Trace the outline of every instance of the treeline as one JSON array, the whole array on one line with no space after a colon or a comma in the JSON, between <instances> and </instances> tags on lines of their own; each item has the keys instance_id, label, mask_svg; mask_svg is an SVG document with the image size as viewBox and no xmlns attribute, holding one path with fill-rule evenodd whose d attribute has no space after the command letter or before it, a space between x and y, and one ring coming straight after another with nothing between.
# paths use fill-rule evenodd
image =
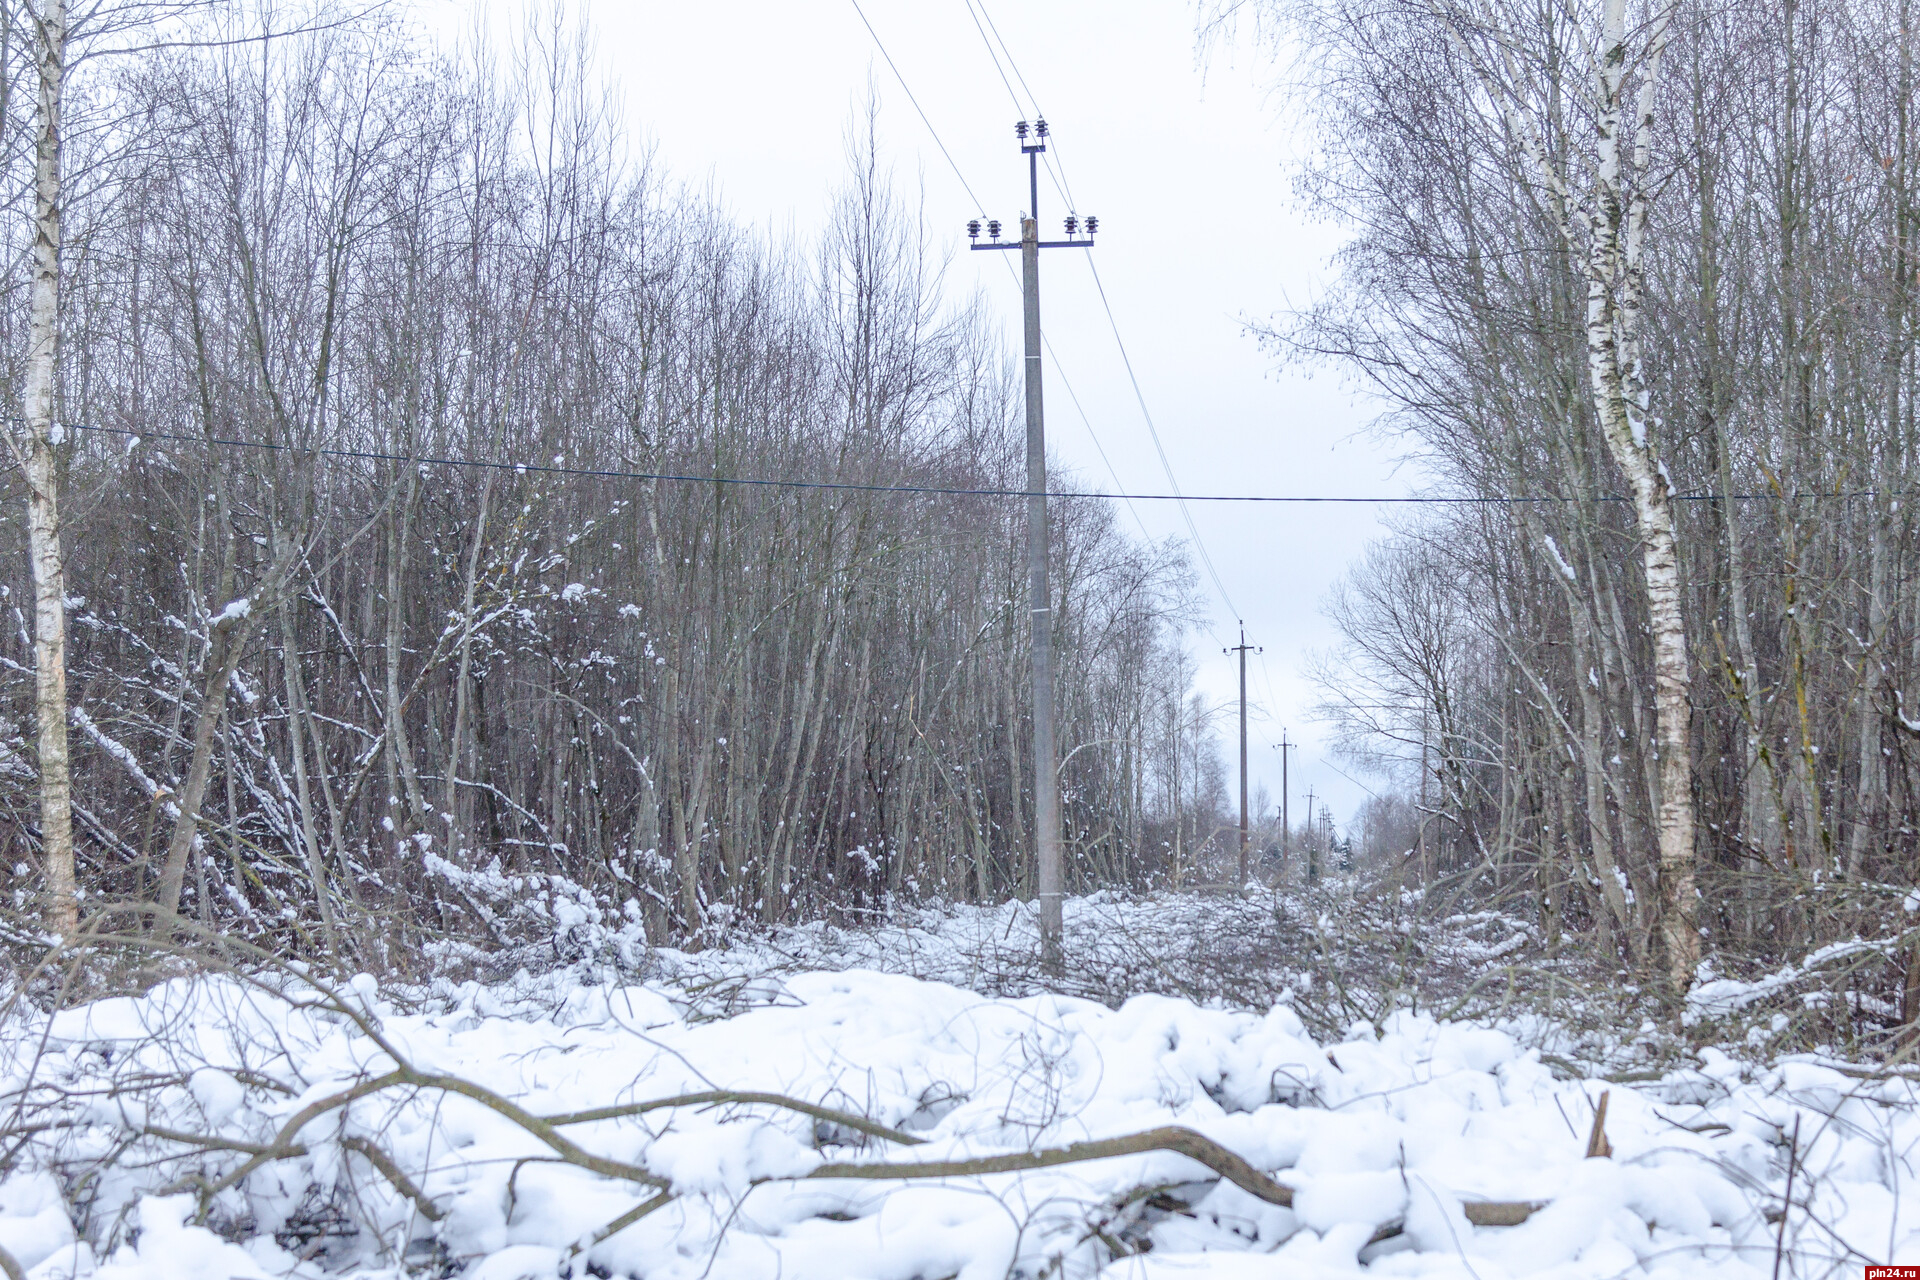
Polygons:
<instances>
[{"instance_id":1,"label":"treeline","mask_svg":"<svg viewBox=\"0 0 1920 1280\"><path fill-rule=\"evenodd\" d=\"M235 16L214 41L124 56L72 97L59 377L75 829L82 903L134 898L289 948L419 929L486 940L475 876L556 874L640 913L651 940L692 942L731 922L854 913L906 897L1001 898L1033 891L1023 524L1018 499L970 491L1023 489L1019 387L1000 334L940 291L944 249L894 195L865 117L849 130L850 173L817 244L801 247L749 230L628 146L579 33L553 19L527 26L506 47L442 59L396 28L333 21L269 40ZM1179 643L1195 597L1182 549L1127 539L1102 501L1054 504L1055 617L1070 886L1159 884L1179 873L1221 806ZM41 886L30 589L19 553L5 643L6 752L0 802L13 900L31 909ZM29 217L16 205L0 336L13 403L26 365ZM15 33L11 176L22 191L32 163L33 41ZM0 529L22 551L25 523L11 514Z\"/></svg>"},{"instance_id":2,"label":"treeline","mask_svg":"<svg viewBox=\"0 0 1920 1280\"><path fill-rule=\"evenodd\" d=\"M1329 661L1329 707L1352 747L1424 797L1434 877L1457 872L1529 897L1550 930L1574 929L1685 984L1696 954L1769 956L1864 932L1894 937L1920 852L1920 551L1913 496L1920 488L1914 348L1920 160L1912 135L1918 14L1910 0L1721 5L1603 0L1562 5L1309 1L1263 9L1297 56L1288 73L1310 88L1318 148L1302 194L1359 229L1339 257L1340 286L1315 308L1276 323L1270 336L1291 355L1340 361L1392 407L1387 422L1437 478L1433 496L1468 501L1427 508L1373 550L1329 604L1345 644Z\"/></svg>"}]
</instances>

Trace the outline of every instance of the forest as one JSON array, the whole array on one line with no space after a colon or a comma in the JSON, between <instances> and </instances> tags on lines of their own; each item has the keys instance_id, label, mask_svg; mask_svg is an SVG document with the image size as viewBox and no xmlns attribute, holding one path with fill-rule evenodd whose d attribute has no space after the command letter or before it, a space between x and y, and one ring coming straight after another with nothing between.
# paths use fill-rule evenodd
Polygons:
<instances>
[{"instance_id":1,"label":"forest","mask_svg":"<svg viewBox=\"0 0 1920 1280\"><path fill-rule=\"evenodd\" d=\"M1281 359L1334 362L1386 401L1385 429L1432 469L1435 503L1399 520L1326 602L1343 641L1324 661L1327 707L1350 753L1389 771L1422 806L1424 876L1472 875L1603 953L1686 986L1703 956L1780 959L1856 936L1905 939L1920 838L1913 821L1920 777L1920 605L1915 341L1920 164L1913 137L1915 12L1906 0L1728 6L1332 2L1229 11L1287 50L1285 83L1314 93L1315 160L1300 177L1301 197L1356 231L1339 255L1339 287L1263 331ZM1893 956L1906 969L1889 994L1909 1022L1920 1009L1920 962Z\"/></svg>"},{"instance_id":2,"label":"forest","mask_svg":"<svg viewBox=\"0 0 1920 1280\"><path fill-rule=\"evenodd\" d=\"M848 121L845 183L817 244L779 240L741 226L631 146L592 65L585 28L557 13L529 17L504 46L440 55L396 24L320 22L268 41L239 14L191 46L118 61L69 112L59 355L47 452L62 495L73 860L84 897L147 902L278 948L402 957L416 931L486 941L493 922L470 878L553 874L643 921L650 937L699 944L711 922L844 918L901 898L1000 899L1032 893L1029 787L1019 398L1012 360L973 302L942 293L942 252L877 151L871 112ZM1183 548L1128 536L1104 502L1062 500L1053 510L1061 749L1072 884L1146 887L1190 881L1224 814L1224 776L1181 640L1196 606ZM37 766L34 589L24 523L7 521L6 754L0 798L15 907L38 904L48 868ZM29 378L32 217L16 201L0 339L11 387ZM14 165L33 161L31 118L10 107ZM25 469L14 468L12 510L26 509Z\"/></svg>"},{"instance_id":3,"label":"forest","mask_svg":"<svg viewBox=\"0 0 1920 1280\"><path fill-rule=\"evenodd\" d=\"M27 26L9 41L10 261L0 343L30 426L16 461L6 653L5 873L23 923L48 902L133 901L304 952L430 936L500 941L492 895L515 876L552 875L660 938L696 946L735 924L857 919L909 901L995 901L1034 894L1018 378L1004 334L944 282L949 253L880 150L873 96L845 122L845 170L823 234L808 241L745 227L629 139L580 26L556 9L448 51L403 22L318 9L274 35L269 11L114 8L78 14L67 40L78 73L61 122L57 325L42 315L46 74ZM1322 606L1340 638L1312 672L1341 750L1381 791L1351 824L1374 871L1529 911L1545 930L1684 989L1703 957L1782 958L1859 933L1899 932L1914 858L1920 619L1909 481L1915 461L1913 31L1907 0L1720 10L1685 4L1539 9L1512 0L1252 1L1202 11L1200 47L1254 47L1313 133L1296 185L1303 206L1351 231L1322 297L1255 325L1276 361L1341 370L1386 408L1375 425L1429 480ZM1093 496L1051 504L1068 891L1173 889L1221 880L1234 860L1222 707L1197 693L1190 634L1207 609L1183 543L1137 537ZM1327 814L1281 834L1257 808L1257 846L1331 854ZM48 752L68 774L69 834L48 836ZM63 689L37 648L60 624ZM40 493L59 493L52 553ZM1920 963L1897 998L1920 1010Z\"/></svg>"},{"instance_id":4,"label":"forest","mask_svg":"<svg viewBox=\"0 0 1920 1280\"><path fill-rule=\"evenodd\" d=\"M482 12L451 36L420 7L210 0L0 0L0 385L19 407L0 430L0 1278L15 1280L1233 1280L1378 1274L1404 1280L1872 1280L1920 1264L1920 421L1916 0L1201 0L1162 85L1102 41L1165 14L1126 0L1071 58L1104 66L1115 109L1178 103L1229 62L1280 103L1294 209L1259 209L1302 250L1317 219L1338 245L1310 297L1233 262L1255 372L1335 371L1362 400L1401 490L1250 492L1268 466L1182 493L1097 267L1095 285L1168 491L1110 490L1047 454L1039 250L1086 250L1055 149L1067 242L1040 239L1041 151L1056 144L1016 54L1081 7L861 3L806 23L869 41L968 198L973 190L919 95L974 34L1016 109L1029 208L979 248L1020 248L1022 348L956 262L962 225L888 139L879 75L850 89L831 204L805 234L757 219L630 128L604 26L560 3ZM1249 789L1247 654L1212 633L1228 591L1189 508L1205 501L1318 520L1256 549L1267 606L1297 561L1325 574L1323 645L1298 673L1359 811L1335 813L1328 774ZM781 95L836 74L771 7L643 11L710 94ZM1269 459L1316 444L1313 401L1273 390ZM1239 777L1226 767L1233 724L1208 640L1240 661ZM1216 337L1136 348L1202 382ZM1333 504L1384 512L1350 564ZM1190 537L1154 537L1135 503L1170 502ZM1149 196L1148 146L1100 179ZM1049 92L1074 69L1053 51L1025 64Z\"/></svg>"}]
</instances>

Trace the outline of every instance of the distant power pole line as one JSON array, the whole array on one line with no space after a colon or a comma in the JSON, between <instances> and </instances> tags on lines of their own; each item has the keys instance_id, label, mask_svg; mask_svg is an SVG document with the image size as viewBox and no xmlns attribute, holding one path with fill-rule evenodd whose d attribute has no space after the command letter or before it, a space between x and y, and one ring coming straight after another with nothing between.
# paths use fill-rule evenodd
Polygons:
<instances>
[{"instance_id":1,"label":"distant power pole line","mask_svg":"<svg viewBox=\"0 0 1920 1280\"><path fill-rule=\"evenodd\" d=\"M1047 247L1091 248L1099 219L1086 217L1084 238L1079 235L1079 218L1072 211L1065 217L1066 240L1046 242L1039 239L1037 157L1046 150L1049 131L1044 118L1032 123L1022 120L1014 129L1029 163L1030 203L1020 222L1020 240L1003 242L998 219L987 220L988 243L980 243L981 220L967 223L973 250L1020 250L1022 262L1026 428L1028 568L1031 624L1031 686L1037 865L1039 887L1042 971L1055 975L1063 970L1063 829L1055 729L1049 574L1047 481L1042 390L1042 344L1039 305L1039 250Z\"/></svg>"},{"instance_id":2,"label":"distant power pole line","mask_svg":"<svg viewBox=\"0 0 1920 1280\"><path fill-rule=\"evenodd\" d=\"M1239 884L1244 887L1249 873L1248 755L1247 727L1246 660L1249 649L1259 654L1264 650L1247 644L1242 621L1240 628L1240 645L1223 649L1223 653L1239 653L1239 771L1240 793L1239 824Z\"/></svg>"},{"instance_id":3,"label":"distant power pole line","mask_svg":"<svg viewBox=\"0 0 1920 1280\"><path fill-rule=\"evenodd\" d=\"M1307 796L1308 821L1306 834L1307 872L1306 880L1308 885L1317 884L1318 872L1318 853L1316 838L1314 804L1315 794L1310 786Z\"/></svg>"},{"instance_id":4,"label":"distant power pole line","mask_svg":"<svg viewBox=\"0 0 1920 1280\"><path fill-rule=\"evenodd\" d=\"M1288 756L1291 747L1295 745L1287 741L1284 728L1282 741L1277 748L1282 754L1282 790L1280 802L1281 842L1281 866L1284 871L1290 856L1290 828L1289 811Z\"/></svg>"},{"instance_id":5,"label":"distant power pole line","mask_svg":"<svg viewBox=\"0 0 1920 1280\"><path fill-rule=\"evenodd\" d=\"M1423 888L1431 882L1432 878L1428 855L1426 831L1427 823L1428 739L1428 720L1426 707L1423 705L1418 824L1418 845L1422 884Z\"/></svg>"}]
</instances>

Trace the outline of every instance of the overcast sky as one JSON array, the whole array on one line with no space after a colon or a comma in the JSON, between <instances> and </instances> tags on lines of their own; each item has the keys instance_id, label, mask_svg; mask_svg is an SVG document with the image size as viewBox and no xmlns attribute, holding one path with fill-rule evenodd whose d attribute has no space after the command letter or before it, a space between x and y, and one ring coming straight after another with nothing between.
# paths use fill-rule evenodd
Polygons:
<instances>
[{"instance_id":1,"label":"overcast sky","mask_svg":"<svg viewBox=\"0 0 1920 1280\"><path fill-rule=\"evenodd\" d=\"M955 296L981 289L1017 351L1021 322L1013 253L967 253L964 222L979 213L1013 224L1027 202L1025 167L1012 128L1038 98L1079 212L1101 217L1097 269L1177 482L1187 494L1405 494L1411 478L1365 429L1375 409L1349 391L1339 371L1279 372L1244 326L1314 296L1340 232L1308 221L1293 197L1288 104L1266 92L1268 59L1249 43L1200 56L1193 5L1175 0L987 0L797 0L732 0L723 4L602 1L590 14L606 69L622 95L634 137L679 179L711 184L739 220L810 238L847 174L846 131L870 84L879 98L882 155L952 257L946 280ZM1222 654L1244 617L1248 641L1266 648L1249 666L1251 776L1278 798L1280 731L1305 744L1292 765L1293 818L1299 822L1308 789L1330 798L1343 825L1366 794L1323 754L1305 660L1332 641L1318 604L1367 541L1382 534L1378 507L1188 504L1231 606L1202 574L1212 616L1191 638L1203 692L1221 701L1238 695L1235 660ZM1046 368L1049 448L1088 487L1159 493L1168 485L1082 250L1057 250L1042 256L1042 324L1061 365ZM1003 83L973 14L994 23L1025 82ZM1151 535L1187 534L1177 505L1133 504ZM956 175L861 19L862 10L966 182ZM1040 214L1050 235L1067 209L1044 177ZM1230 766L1236 746L1231 718L1220 723Z\"/></svg>"}]
</instances>

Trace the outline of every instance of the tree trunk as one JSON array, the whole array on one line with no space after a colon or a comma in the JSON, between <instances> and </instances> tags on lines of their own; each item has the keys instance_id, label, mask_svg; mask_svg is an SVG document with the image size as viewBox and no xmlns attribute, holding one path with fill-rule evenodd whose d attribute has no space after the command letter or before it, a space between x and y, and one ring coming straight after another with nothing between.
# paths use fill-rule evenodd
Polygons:
<instances>
[{"instance_id":1,"label":"tree trunk","mask_svg":"<svg viewBox=\"0 0 1920 1280\"><path fill-rule=\"evenodd\" d=\"M446 772L442 812L448 824L449 854L456 854L465 842L468 824L463 820L467 807L462 803L457 789L467 737L471 691L471 659L474 628L476 590L481 553L484 546L491 496L498 472L489 470L483 483L467 562L462 599L462 628L455 685L455 706L452 733L446 756Z\"/></svg>"},{"instance_id":2,"label":"tree trunk","mask_svg":"<svg viewBox=\"0 0 1920 1280\"><path fill-rule=\"evenodd\" d=\"M1625 0L1607 0L1600 54L1601 112L1597 123L1599 168L1588 250L1587 352L1591 393L1610 455L1627 479L1640 536L1645 596L1653 648L1656 743L1659 757L1658 857L1663 936L1670 982L1683 991L1690 983L1699 957L1691 731L1691 681L1671 480L1656 452L1640 358L1642 258L1649 198L1646 188L1654 83L1671 9L1657 23L1642 71L1631 172L1623 178L1620 135L1628 54Z\"/></svg>"},{"instance_id":3,"label":"tree trunk","mask_svg":"<svg viewBox=\"0 0 1920 1280\"><path fill-rule=\"evenodd\" d=\"M46 870L48 928L65 938L77 930L78 908L71 812L71 791L67 725L65 586L59 507L60 468L56 452L65 435L56 417L62 234L62 107L67 29L65 0L46 0L36 23L39 93L35 140L35 218L29 322L29 346L23 408L28 437L23 465L28 487L30 560L34 592L35 697L42 847Z\"/></svg>"},{"instance_id":4,"label":"tree trunk","mask_svg":"<svg viewBox=\"0 0 1920 1280\"><path fill-rule=\"evenodd\" d=\"M326 873L324 852L318 836L317 820L303 739L305 697L292 610L293 601L289 598L279 608L282 645L282 664L289 747L294 772L302 843L323 933L329 946L335 945L335 925Z\"/></svg>"},{"instance_id":5,"label":"tree trunk","mask_svg":"<svg viewBox=\"0 0 1920 1280\"><path fill-rule=\"evenodd\" d=\"M237 614L226 612L212 624L201 706L196 720L193 750L178 801L179 810L154 900L163 918L177 914L189 856L195 847L200 812L210 778L215 730L224 712L231 681L251 629L250 611Z\"/></svg>"},{"instance_id":6,"label":"tree trunk","mask_svg":"<svg viewBox=\"0 0 1920 1280\"><path fill-rule=\"evenodd\" d=\"M400 508L390 513L388 526L385 663L386 727L389 765L397 770L406 801L406 820L395 822L394 840L397 851L403 839L403 827L419 832L427 827L426 806L405 725L406 709L400 686L400 668L404 645L404 580L409 547L408 538L418 479L418 467L408 462ZM388 811L392 811L394 797L390 795Z\"/></svg>"}]
</instances>

